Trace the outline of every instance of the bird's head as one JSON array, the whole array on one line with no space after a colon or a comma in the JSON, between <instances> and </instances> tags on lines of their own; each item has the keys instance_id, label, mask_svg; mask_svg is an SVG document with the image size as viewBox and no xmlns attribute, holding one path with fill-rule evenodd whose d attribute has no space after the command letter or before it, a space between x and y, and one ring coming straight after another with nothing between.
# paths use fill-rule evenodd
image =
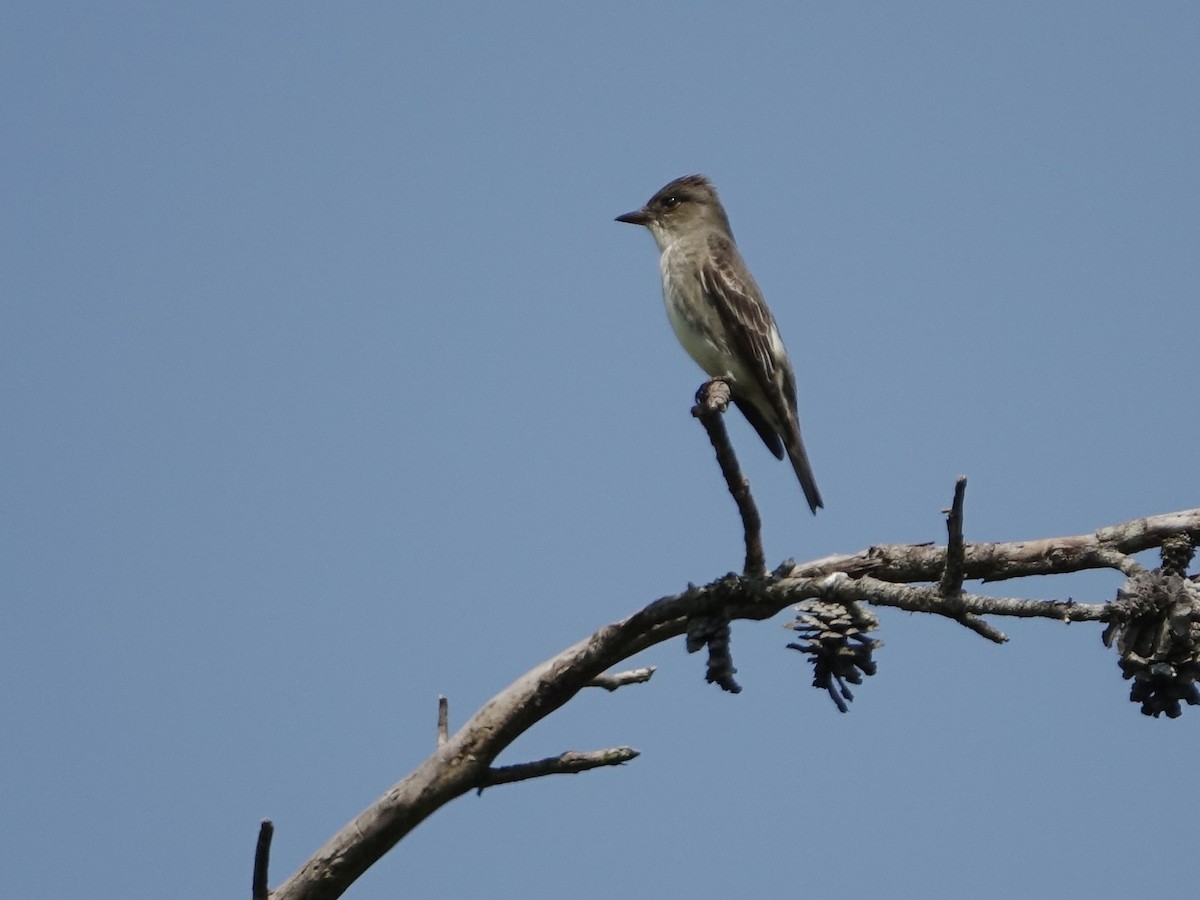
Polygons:
<instances>
[{"instance_id":1,"label":"bird's head","mask_svg":"<svg viewBox=\"0 0 1200 900\"><path fill-rule=\"evenodd\" d=\"M649 229L661 250L683 235L718 230L732 239L731 228L715 189L704 175L689 175L674 180L662 188L642 208L616 217L617 221L645 226Z\"/></svg>"}]
</instances>

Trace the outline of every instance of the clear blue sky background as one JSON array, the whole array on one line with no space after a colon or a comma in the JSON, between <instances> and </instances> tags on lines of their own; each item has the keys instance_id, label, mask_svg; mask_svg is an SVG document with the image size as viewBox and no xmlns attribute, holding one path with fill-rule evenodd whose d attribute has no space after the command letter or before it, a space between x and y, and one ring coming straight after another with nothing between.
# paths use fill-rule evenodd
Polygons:
<instances>
[{"instance_id":1,"label":"clear blue sky background","mask_svg":"<svg viewBox=\"0 0 1200 900\"><path fill-rule=\"evenodd\" d=\"M762 507L770 565L888 542L941 541L955 475L968 474L967 537L996 541L1082 532L1137 516L1197 506L1196 342L1200 327L1200 5L1179 3L494 4L9 3L0 15L0 293L0 604L0 894L13 897L247 897L258 820L275 819L273 885L434 747L436 695L448 695L454 725L530 666L651 600L740 566L740 525L689 402L702 377L675 343L663 313L651 237L612 220L678 174L705 171L720 187L743 251L773 307L797 367L805 432L828 510L811 518L792 474L731 416L732 435ZM954 625L885 611L880 670L845 717L818 691L778 622L736 625L733 646L745 693L729 697L703 682L703 662L674 641L638 659L661 668L650 686L586 694L521 740L501 762L628 743L644 753L628 767L496 789L441 810L351 889L353 898L786 896L948 898L1183 896L1191 891L1199 710L1171 723L1141 717L1095 627L1001 622L1014 641L998 648ZM998 593L1108 600L1119 580L1103 575L996 587Z\"/></svg>"}]
</instances>

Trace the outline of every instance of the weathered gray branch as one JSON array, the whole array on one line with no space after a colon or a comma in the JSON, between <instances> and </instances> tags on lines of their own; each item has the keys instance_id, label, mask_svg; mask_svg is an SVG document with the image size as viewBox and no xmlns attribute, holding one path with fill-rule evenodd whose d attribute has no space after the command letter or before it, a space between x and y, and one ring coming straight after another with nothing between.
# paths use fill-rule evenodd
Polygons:
<instances>
[{"instance_id":1,"label":"weathered gray branch","mask_svg":"<svg viewBox=\"0 0 1200 900\"><path fill-rule=\"evenodd\" d=\"M493 760L519 736L563 705L607 670L642 650L683 633L690 618L707 615L756 620L770 618L789 605L814 597L833 602L860 601L917 612L1046 618L1062 621L1105 621L1109 605L1053 600L1022 600L961 593L947 599L938 589L947 568L947 548L930 545L879 545L851 555L832 556L803 564L789 563L763 579L732 576L655 601L625 619L607 625L538 666L492 698L426 760L338 832L271 895L274 900L329 900L338 896L421 821L450 800L491 783ZM1200 508L1134 520L1083 535L1016 542L964 544L961 578L989 582L1018 577L1061 574L1109 567L1128 575L1144 569L1129 555L1160 546L1167 537L1183 535L1200 542Z\"/></svg>"},{"instance_id":2,"label":"weathered gray branch","mask_svg":"<svg viewBox=\"0 0 1200 900\"><path fill-rule=\"evenodd\" d=\"M654 666L648 666L617 673L604 673L591 680L587 686L603 688L611 692L630 684L646 683L650 679L658 668Z\"/></svg>"},{"instance_id":3,"label":"weathered gray branch","mask_svg":"<svg viewBox=\"0 0 1200 900\"><path fill-rule=\"evenodd\" d=\"M761 519L747 480L743 475L723 422L723 415L732 399L732 393L727 378L715 378L701 385L696 394L696 404L691 411L693 416L698 418L707 432L727 487L736 504L742 520L746 552L743 571L746 576L755 577L765 575L766 565L761 533L762 527Z\"/></svg>"},{"instance_id":4,"label":"weathered gray branch","mask_svg":"<svg viewBox=\"0 0 1200 900\"><path fill-rule=\"evenodd\" d=\"M637 757L640 753L631 747L618 747L595 751L567 751L557 756L531 762L489 769L485 782L477 789L481 791L487 787L556 774L577 774L597 767L621 765Z\"/></svg>"},{"instance_id":5,"label":"weathered gray branch","mask_svg":"<svg viewBox=\"0 0 1200 900\"><path fill-rule=\"evenodd\" d=\"M448 730L448 699L444 696L439 696L438 701L437 732L437 742L439 746L446 743L449 735Z\"/></svg>"},{"instance_id":6,"label":"weathered gray branch","mask_svg":"<svg viewBox=\"0 0 1200 900\"><path fill-rule=\"evenodd\" d=\"M963 567L965 551L963 507L967 480L964 475L957 478L951 509L946 510L948 538L946 550L946 561L938 588L938 593L946 602L946 610L930 610L950 617L967 628L996 643L1003 643L1008 639L1003 633L986 621L968 611L962 602Z\"/></svg>"}]
</instances>

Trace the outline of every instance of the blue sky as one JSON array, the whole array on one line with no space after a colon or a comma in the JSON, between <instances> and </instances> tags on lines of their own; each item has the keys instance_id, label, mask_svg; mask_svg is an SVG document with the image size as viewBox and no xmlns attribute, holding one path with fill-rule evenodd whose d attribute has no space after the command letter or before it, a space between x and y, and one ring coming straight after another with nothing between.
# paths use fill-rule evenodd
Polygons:
<instances>
[{"instance_id":1,"label":"blue sky","mask_svg":"<svg viewBox=\"0 0 1200 900\"><path fill-rule=\"evenodd\" d=\"M772 305L797 369L806 441L828 509L811 518L792 474L733 416L729 427L762 509L769 565L888 542L941 540L955 475L967 474L967 539L1006 540L1085 532L1126 518L1197 506L1196 334L1200 331L1200 7L1184 3L658 4L47 4L9 4L0 15L0 238L0 507L0 789L1 893L26 897L247 896L257 821L276 821L272 884L433 749L437 694L450 697L452 726L532 665L644 603L740 566L740 527L701 430L687 412L701 375L675 343L662 310L651 237L612 220L678 174L706 172L720 188L742 250ZM583 696L523 738L500 762L628 743L644 754L625 768L498 788L440 810L351 889L353 898L801 896L955 898L1169 895L1193 888L1183 835L1199 800L1191 781L1200 712L1170 723L1140 717L1095 627L999 622L1014 640L1001 649L949 623L885 611L879 667L848 716L837 715L776 623L737 623L732 642L743 694L721 695L677 640L637 659L661 667L651 685ZM1107 600L1119 582L1102 575L999 586L999 593Z\"/></svg>"}]
</instances>

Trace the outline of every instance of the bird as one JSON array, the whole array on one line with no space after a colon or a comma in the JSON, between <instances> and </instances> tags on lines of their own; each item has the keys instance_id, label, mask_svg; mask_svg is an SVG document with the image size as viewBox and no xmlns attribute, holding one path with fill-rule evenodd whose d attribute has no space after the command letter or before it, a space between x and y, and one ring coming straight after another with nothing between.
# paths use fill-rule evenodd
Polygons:
<instances>
[{"instance_id":1,"label":"bird","mask_svg":"<svg viewBox=\"0 0 1200 900\"><path fill-rule=\"evenodd\" d=\"M773 316L736 245L729 220L712 183L701 174L682 176L663 186L642 208L617 216L615 220L648 228L659 250L662 288L668 318L681 345L707 375L727 381L733 400L770 451L781 461L786 452L813 514L824 506L800 432L794 371Z\"/></svg>"}]
</instances>

